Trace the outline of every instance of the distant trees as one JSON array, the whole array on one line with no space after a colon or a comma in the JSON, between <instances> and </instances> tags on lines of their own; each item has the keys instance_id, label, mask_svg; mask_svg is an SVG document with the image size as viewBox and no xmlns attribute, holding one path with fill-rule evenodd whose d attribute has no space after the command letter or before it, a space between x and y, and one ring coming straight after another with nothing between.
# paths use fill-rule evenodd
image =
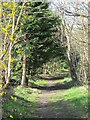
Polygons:
<instances>
[{"instance_id":1,"label":"distant trees","mask_svg":"<svg viewBox=\"0 0 90 120\"><path fill-rule=\"evenodd\" d=\"M88 65L89 61L88 58L88 16L88 3L76 1L75 2L61 1L61 2L57 0L57 2L58 3L54 4L54 8L56 8L56 12L58 16L59 15L62 20L62 25L63 27L62 28L67 39L67 55L69 63L70 68L71 76L73 80L78 80L83 84L87 84L88 82Z\"/></svg>"}]
</instances>

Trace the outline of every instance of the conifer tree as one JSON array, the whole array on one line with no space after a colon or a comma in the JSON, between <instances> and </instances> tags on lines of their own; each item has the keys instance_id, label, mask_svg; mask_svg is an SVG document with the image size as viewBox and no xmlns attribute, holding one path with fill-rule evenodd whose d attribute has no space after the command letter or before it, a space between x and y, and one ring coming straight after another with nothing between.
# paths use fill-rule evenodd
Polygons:
<instances>
[{"instance_id":1,"label":"conifer tree","mask_svg":"<svg viewBox=\"0 0 90 120\"><path fill-rule=\"evenodd\" d=\"M16 63L16 71L20 70L22 73L22 80L21 82L22 86L25 86L29 75L34 75L35 72L36 74L36 69L42 65L42 64L50 59L50 57L53 57L53 53L55 53L55 50L59 50L59 49L56 45L55 37L54 36L57 31L56 27L58 23L58 18L52 14L52 13L49 9L49 4L44 2L28 2L27 4L26 2L26 7L22 15L22 17L18 33L17 34L19 37L18 43L16 43L15 48L14 54L16 54L20 59L21 60ZM21 69L22 65L24 67ZM21 64L18 64L19 63ZM22 70L24 71L21 71Z\"/></svg>"}]
</instances>

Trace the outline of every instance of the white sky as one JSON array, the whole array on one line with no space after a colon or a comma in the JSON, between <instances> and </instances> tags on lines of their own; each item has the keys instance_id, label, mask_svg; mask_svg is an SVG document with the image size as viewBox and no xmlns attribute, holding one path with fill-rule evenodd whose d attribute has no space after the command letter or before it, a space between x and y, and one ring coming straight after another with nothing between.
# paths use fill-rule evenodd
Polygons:
<instances>
[{"instance_id":1,"label":"white sky","mask_svg":"<svg viewBox=\"0 0 90 120\"><path fill-rule=\"evenodd\" d=\"M86 3L90 1L90 0L51 0L49 1L55 2L60 1L64 1L75 2L79 1L80 2L85 2Z\"/></svg>"},{"instance_id":2,"label":"white sky","mask_svg":"<svg viewBox=\"0 0 90 120\"><path fill-rule=\"evenodd\" d=\"M73 5L75 5L75 4L70 4L74 2L75 3L76 2L76 3L79 2L80 4L81 2L88 3L90 0L51 0L52 3L56 4L57 7L58 3L61 3L61 4L64 3L64 6L65 6L66 10L69 10L69 11L75 11L75 9L73 8ZM68 15L65 15L65 19L66 19L67 24L69 24L71 26L73 24L73 16L68 16ZM78 23L82 23L80 22L81 20L80 20L80 17L76 17L74 21L75 23L78 22ZM81 11L83 15L87 15L88 14L87 11L83 11L83 9L81 9ZM55 9L57 8L55 6L53 6L53 10L54 10L54 7L55 7ZM69 3L68 5L67 3ZM61 3L61 2L63 2ZM65 3L64 2L65 2ZM82 8L82 7L81 7Z\"/></svg>"}]
</instances>

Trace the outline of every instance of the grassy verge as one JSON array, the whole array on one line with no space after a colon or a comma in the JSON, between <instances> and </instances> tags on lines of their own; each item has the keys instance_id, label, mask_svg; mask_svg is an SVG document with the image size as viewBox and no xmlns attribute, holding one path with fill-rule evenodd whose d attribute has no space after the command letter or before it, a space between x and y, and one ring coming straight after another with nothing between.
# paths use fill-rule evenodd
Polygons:
<instances>
[{"instance_id":1,"label":"grassy verge","mask_svg":"<svg viewBox=\"0 0 90 120\"><path fill-rule=\"evenodd\" d=\"M24 119L25 117L28 118L32 118L33 116L32 114L34 113L38 100L40 97L40 93L39 95L40 91L38 90L33 88L33 89L29 87L30 88L24 88L20 86L12 88L10 90L6 90L6 95L3 96L3 120L10 120L12 118L16 120L19 119ZM29 80L29 85L37 87L35 86L43 86L47 85L48 81L44 80L38 80L32 81L34 80Z\"/></svg>"},{"instance_id":2,"label":"grassy verge","mask_svg":"<svg viewBox=\"0 0 90 120\"><path fill-rule=\"evenodd\" d=\"M57 102L61 100L64 102L62 103L64 103L71 106L72 110L73 112L73 110L77 111L78 114L83 117L87 116L88 110L88 93L84 88L83 86L75 86L67 90L63 90L63 91L59 93L59 92L55 95L54 96L50 96L51 108L54 109L55 109L56 105Z\"/></svg>"},{"instance_id":3,"label":"grassy verge","mask_svg":"<svg viewBox=\"0 0 90 120\"><path fill-rule=\"evenodd\" d=\"M41 86L42 87L47 85L48 83L48 81L46 80L41 80L40 79L33 81L34 80L29 80L30 87L31 86L36 87L37 86Z\"/></svg>"},{"instance_id":4,"label":"grassy verge","mask_svg":"<svg viewBox=\"0 0 90 120\"><path fill-rule=\"evenodd\" d=\"M15 120L24 119L25 117L27 118L31 118L33 113L34 113L35 107L37 103L38 99L40 95L39 93L41 92L36 89L27 88L23 88L19 86L19 87L11 89L7 91L6 90L6 94L3 98L3 120L8 120L12 118Z\"/></svg>"},{"instance_id":5,"label":"grassy verge","mask_svg":"<svg viewBox=\"0 0 90 120\"><path fill-rule=\"evenodd\" d=\"M66 101L72 104L72 106L74 106L78 109L82 111L83 114L87 112L88 104L88 92L84 90L84 87L82 86L80 87L74 87L66 91L63 96L65 100Z\"/></svg>"},{"instance_id":6,"label":"grassy verge","mask_svg":"<svg viewBox=\"0 0 90 120\"><path fill-rule=\"evenodd\" d=\"M64 79L56 80L55 83L58 84L64 84L72 81L73 80L69 77L65 77Z\"/></svg>"}]
</instances>

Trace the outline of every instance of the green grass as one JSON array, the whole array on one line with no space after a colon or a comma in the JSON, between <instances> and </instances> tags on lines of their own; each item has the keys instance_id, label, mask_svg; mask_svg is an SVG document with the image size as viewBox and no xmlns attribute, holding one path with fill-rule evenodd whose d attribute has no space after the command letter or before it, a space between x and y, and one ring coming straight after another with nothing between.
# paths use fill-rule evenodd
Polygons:
<instances>
[{"instance_id":1,"label":"green grass","mask_svg":"<svg viewBox=\"0 0 90 120\"><path fill-rule=\"evenodd\" d=\"M88 108L88 93L84 88L83 86L75 86L67 90L62 91L62 93L60 92L59 94L59 92L55 95L50 97L50 100L52 109L55 109L57 101L63 100L63 104L64 103L71 106L72 110L74 110L75 109L78 113L79 114L82 116L87 116Z\"/></svg>"},{"instance_id":2,"label":"green grass","mask_svg":"<svg viewBox=\"0 0 90 120\"><path fill-rule=\"evenodd\" d=\"M38 100L40 99L40 95L41 91L38 90L33 88L33 89L29 87L30 88L24 88L20 86L19 86L17 87L16 87L6 91L7 93L3 98L3 110L2 108L3 112L3 120L10 120L10 115L12 115L15 120L24 119L25 117L28 118L32 118L36 108ZM51 96L50 96L49 100L51 104L51 108L54 109L60 109L61 107L61 111L63 111L65 112L65 107L70 104L72 111L70 111L66 112L66 115L69 112L73 112L74 108L80 115L85 116L86 116L88 108L88 93L84 88L83 86L76 86L76 83L75 86L70 87L72 88L62 90L62 89L55 94ZM32 81L34 80L29 80L29 84L31 84L33 86L46 86L48 82L47 80L40 80ZM67 84L65 85L71 84L75 85L74 84L71 79L72 78L66 77L64 79L56 80L55 83L58 84ZM15 102L14 99L16 96L17 100ZM11 96L13 96L13 99L11 99ZM23 115L20 115L21 114Z\"/></svg>"},{"instance_id":3,"label":"green grass","mask_svg":"<svg viewBox=\"0 0 90 120\"><path fill-rule=\"evenodd\" d=\"M56 80L55 83L58 84L64 84L73 80L69 77L65 77L64 79Z\"/></svg>"},{"instance_id":4,"label":"green grass","mask_svg":"<svg viewBox=\"0 0 90 120\"><path fill-rule=\"evenodd\" d=\"M66 91L63 96L65 100L66 101L72 104L72 106L75 106L79 109L85 111L87 111L88 105L88 93L85 89L84 91L84 87L82 86L80 87L74 87Z\"/></svg>"},{"instance_id":5,"label":"green grass","mask_svg":"<svg viewBox=\"0 0 90 120\"><path fill-rule=\"evenodd\" d=\"M70 70L63 68L59 71L62 73L63 72L68 72Z\"/></svg>"},{"instance_id":6,"label":"green grass","mask_svg":"<svg viewBox=\"0 0 90 120\"><path fill-rule=\"evenodd\" d=\"M15 120L20 119L22 118L23 120L26 116L26 118L31 118L33 113L34 113L35 108L40 95L39 93L41 92L36 89L27 88L23 88L19 86L20 87L15 88L12 90L8 91L6 95L4 96L3 101L4 99L3 106L3 111L4 109L3 114L3 120L5 119L8 120L10 119L10 115L12 115ZM18 98L17 99L16 102L14 101L14 97ZM11 99L11 96L13 96L13 99ZM23 115L20 115L21 114Z\"/></svg>"},{"instance_id":7,"label":"green grass","mask_svg":"<svg viewBox=\"0 0 90 120\"><path fill-rule=\"evenodd\" d=\"M26 88L19 86L17 87L16 87L6 91L7 93L3 98L3 119L7 118L5 119L9 120L10 119L10 115L14 116L12 117L17 120L17 118L19 119L23 118L24 119L26 115L27 118L31 118L33 113L34 113L35 108L37 104L38 98L39 100L40 94L41 92L38 90L33 88L33 89L29 87L30 88ZM48 81L44 80L40 80L32 81L34 80L29 80L29 84L33 85L34 86L43 86L47 85ZM17 98L16 102L14 101L15 97ZM11 96L13 96L13 99L11 99ZM19 115L22 114L21 116Z\"/></svg>"},{"instance_id":8,"label":"green grass","mask_svg":"<svg viewBox=\"0 0 90 120\"><path fill-rule=\"evenodd\" d=\"M48 83L48 81L46 80L42 80L38 79L40 80L34 80L36 81L30 80L29 79L29 84L31 84L31 86L42 86L42 87L47 85Z\"/></svg>"},{"instance_id":9,"label":"green grass","mask_svg":"<svg viewBox=\"0 0 90 120\"><path fill-rule=\"evenodd\" d=\"M68 74L69 70L68 69L62 68L63 69L56 70L54 74L57 75L55 74L66 73L67 72Z\"/></svg>"}]
</instances>

